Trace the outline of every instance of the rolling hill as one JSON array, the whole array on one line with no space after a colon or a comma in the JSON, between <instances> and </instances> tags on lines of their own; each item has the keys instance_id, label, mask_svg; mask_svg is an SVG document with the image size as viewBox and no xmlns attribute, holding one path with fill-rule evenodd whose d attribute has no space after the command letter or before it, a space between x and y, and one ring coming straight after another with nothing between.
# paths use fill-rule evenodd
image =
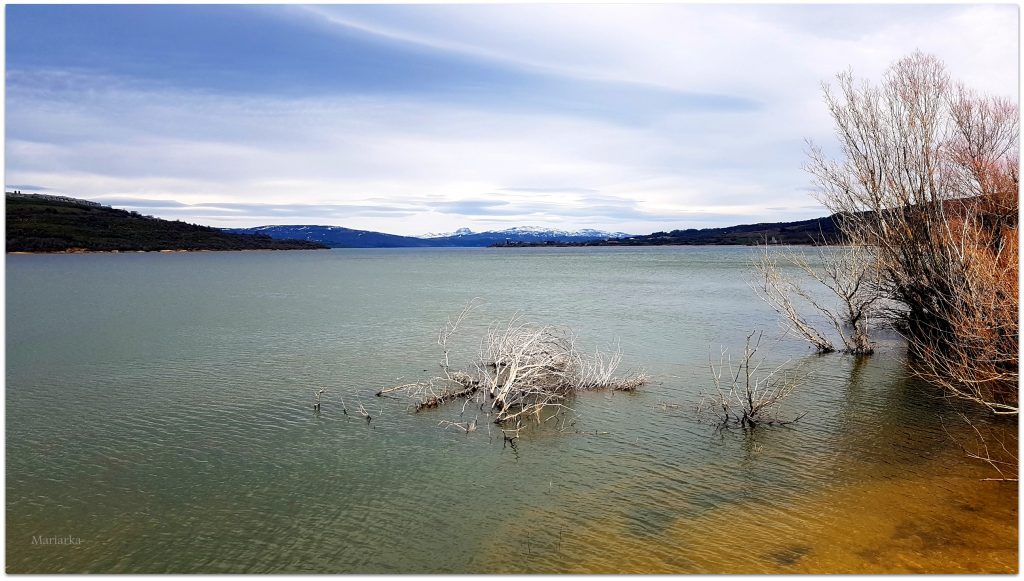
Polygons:
<instances>
[{"instance_id":1,"label":"rolling hill","mask_svg":"<svg viewBox=\"0 0 1024 581\"><path fill-rule=\"evenodd\" d=\"M192 250L270 250L321 249L327 246L316 242L274 239L268 236L228 234L216 228L154 218L88 201L70 198L37 194L18 194L8 192L5 198L6 212L6 252L127 251Z\"/></svg>"}]
</instances>

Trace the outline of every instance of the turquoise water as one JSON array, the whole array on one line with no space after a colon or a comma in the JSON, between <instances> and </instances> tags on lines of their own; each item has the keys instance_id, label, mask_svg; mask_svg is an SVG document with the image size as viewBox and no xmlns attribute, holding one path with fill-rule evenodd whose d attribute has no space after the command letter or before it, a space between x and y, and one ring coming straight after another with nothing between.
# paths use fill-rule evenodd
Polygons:
<instances>
[{"instance_id":1,"label":"turquoise water","mask_svg":"<svg viewBox=\"0 0 1024 581\"><path fill-rule=\"evenodd\" d=\"M879 334L880 354L864 362L840 355L817 356L796 339L782 337L776 315L749 290L751 249L738 247L669 248L347 250L292 252L7 256L6 414L7 438L7 570L11 572L482 572L781 570L819 557L824 569L837 562L810 549L780 560L772 551L739 560L731 549L679 541L679 527L731 513L748 519L847 486L942 475L944 490L981 501L978 520L1016 528L1016 490L977 488L986 469L966 462L937 419L955 417L935 392L905 377L896 338ZM655 380L636 394L587 392L571 401L577 420L573 431L534 430L509 449L489 423L470 435L437 426L441 420L466 421L480 414L454 406L413 414L404 401L373 397L382 388L427 378L438 370L437 329L475 296L486 302L464 326L453 348L452 365L471 363L486 325L521 312L530 320L573 327L587 347L622 346L624 368L644 368ZM693 418L692 406L710 385L709 353L741 350L745 335L761 329L769 362L799 364L809 376L784 409L805 418L790 428L721 433ZM811 540L827 517L812 512L761 524L771 537ZM73 536L80 544L33 545L33 536ZM311 410L313 389L328 387L319 415ZM926 504L919 487L907 488L906 505ZM351 411L362 403L374 420L342 413L342 402ZM1002 549L1016 564L1016 535ZM904 550L926 557L930 548L909 543ZM960 530L965 546L982 531Z\"/></svg>"}]
</instances>

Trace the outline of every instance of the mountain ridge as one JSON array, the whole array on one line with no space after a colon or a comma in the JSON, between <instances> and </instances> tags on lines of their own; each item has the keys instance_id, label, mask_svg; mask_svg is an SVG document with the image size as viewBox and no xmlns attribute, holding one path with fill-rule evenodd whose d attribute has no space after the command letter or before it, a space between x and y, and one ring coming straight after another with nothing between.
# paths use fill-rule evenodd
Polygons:
<instances>
[{"instance_id":1,"label":"mountain ridge","mask_svg":"<svg viewBox=\"0 0 1024 581\"><path fill-rule=\"evenodd\" d=\"M264 226L227 231L241 233L262 233L273 237L317 241L333 247L377 248L396 247L491 247L580 246L724 245L755 245L761 243L805 245L838 242L841 238L834 216L787 222L768 222L702 229L679 229L642 235L628 235L624 233L589 230L569 231L528 226L515 227L497 231L475 232L465 227L448 234L426 234L422 236L403 236L351 229L335 226Z\"/></svg>"},{"instance_id":2,"label":"mountain ridge","mask_svg":"<svg viewBox=\"0 0 1024 581\"><path fill-rule=\"evenodd\" d=\"M461 228L452 233L418 236L405 236L326 225L271 225L246 228L216 228L160 219L83 200L57 196L8 192L6 197L7 251L131 250L198 249L226 250L268 248L283 249L306 248L353 248L589 246L712 245L749 245L766 242L784 244L815 244L841 241L835 216L798 221L748 224L717 228L675 230L636 236L590 229L571 231L533 226L521 226L482 232Z\"/></svg>"},{"instance_id":3,"label":"mountain ridge","mask_svg":"<svg viewBox=\"0 0 1024 581\"><path fill-rule=\"evenodd\" d=\"M537 226L518 226L499 230L488 230L480 232L475 232L468 228L461 228L449 233L428 233L415 237L423 239L445 238L483 234L492 235L518 235L578 238L588 237L601 238L624 238L636 235L620 232L611 232L593 229L565 230L561 229L545 228Z\"/></svg>"},{"instance_id":4,"label":"mountain ridge","mask_svg":"<svg viewBox=\"0 0 1024 581\"><path fill-rule=\"evenodd\" d=\"M334 226L312 225L272 225L247 228L228 228L226 232L244 234L265 234L277 239L288 239L314 241L338 248L448 247L485 247L500 244L527 243L581 243L596 240L611 239L630 236L621 232L607 232L589 229L570 231L530 226L523 226L491 231L475 232L467 228L461 228L452 233L418 236L405 236Z\"/></svg>"},{"instance_id":5,"label":"mountain ridge","mask_svg":"<svg viewBox=\"0 0 1024 581\"><path fill-rule=\"evenodd\" d=\"M618 239L599 240L577 243L554 244L558 246L647 246L670 245L755 245L767 243L772 244L807 245L832 244L842 242L843 238L837 224L836 214L831 216L791 222L766 222L725 227L697 229L678 229L667 232L661 231L650 234ZM551 244L519 244L500 244L500 246L547 246Z\"/></svg>"}]
</instances>

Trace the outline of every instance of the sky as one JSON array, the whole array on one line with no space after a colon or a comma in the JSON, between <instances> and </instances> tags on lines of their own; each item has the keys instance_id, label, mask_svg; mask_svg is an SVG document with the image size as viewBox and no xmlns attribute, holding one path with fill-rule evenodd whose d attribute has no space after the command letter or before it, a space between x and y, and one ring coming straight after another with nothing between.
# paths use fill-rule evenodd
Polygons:
<instances>
[{"instance_id":1,"label":"sky","mask_svg":"<svg viewBox=\"0 0 1024 581\"><path fill-rule=\"evenodd\" d=\"M891 63L917 49L944 59L951 76L982 92L1018 98L1018 8L1014 5L906 5L488 4L484 5L10 5L6 6L6 188L79 197L164 218L230 228L277 224L321 224L402 234L533 226L567 229L591 228L640 234L663 230L813 218L824 215L804 166L807 138L829 149L835 142L820 86L845 69L877 81Z\"/></svg>"}]
</instances>

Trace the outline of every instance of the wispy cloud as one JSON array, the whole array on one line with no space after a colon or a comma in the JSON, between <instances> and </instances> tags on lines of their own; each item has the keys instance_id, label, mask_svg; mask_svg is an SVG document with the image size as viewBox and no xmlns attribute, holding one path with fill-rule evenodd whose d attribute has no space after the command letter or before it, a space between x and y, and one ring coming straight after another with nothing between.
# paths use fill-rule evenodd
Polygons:
<instances>
[{"instance_id":1,"label":"wispy cloud","mask_svg":"<svg viewBox=\"0 0 1024 581\"><path fill-rule=\"evenodd\" d=\"M564 5L392 6L319 6L302 9L342 28L356 29L397 41L575 78L657 86L680 91L741 95L789 95L794 81L815 83L851 64L866 74L879 74L891 61L916 48L943 55L952 67L982 89L1001 92L1016 91L1016 80L1002 77L1016 58L1016 7L1007 5L904 5L842 5L816 6L794 5L622 4ZM949 38L954 36L971 47L950 47Z\"/></svg>"},{"instance_id":2,"label":"wispy cloud","mask_svg":"<svg viewBox=\"0 0 1024 581\"><path fill-rule=\"evenodd\" d=\"M7 182L96 199L158 215L226 226L311 222L410 234L519 222L640 232L771 219L802 219L824 212L809 196L809 179L802 171L805 137L828 143L832 134L817 83L850 66L864 75L878 75L888 63L916 48L934 52L948 62L952 73L983 90L1016 95L1017 9L1011 6L768 6L654 5L366 6L301 7L14 7L8 14L8 39L33 38L31 52L9 41L7 80ZM114 32L128 27L138 33L119 37Z\"/></svg>"},{"instance_id":3,"label":"wispy cloud","mask_svg":"<svg viewBox=\"0 0 1024 581\"><path fill-rule=\"evenodd\" d=\"M235 223L242 217L275 220L282 212L257 212L256 204L294 205L307 211L323 208L321 219L351 219L357 227L383 227L411 233L423 230L422 224L390 224L381 219L420 211L422 219L439 223L427 229L454 229L463 217L517 216L530 221L540 212L562 218L571 226L608 226L613 220L667 221L690 215L672 207L680 202L695 206L718 205L724 200L737 201L737 214L747 211L746 193L761 186L742 174L709 178L706 154L696 154L655 128L642 128L594 119L553 116L543 112L516 113L379 98L292 99L253 97L243 99L160 91L142 92L113 83L76 79L66 91L84 95L70 109L59 106L72 98L44 81L18 74L19 85L8 101L13 139L8 140L9 180L36 183L75 195L147 198L222 207L234 202L247 214L195 213L212 224ZM367 205L374 198L407 205L401 214L386 210L354 212L354 205ZM191 207L157 207L161 216L186 216ZM57 114L61 139L53 137L53 126L39 121ZM768 170L758 181L771 181ZM757 145L750 139L740 150ZM713 182L705 200L702 191Z\"/></svg>"}]
</instances>

